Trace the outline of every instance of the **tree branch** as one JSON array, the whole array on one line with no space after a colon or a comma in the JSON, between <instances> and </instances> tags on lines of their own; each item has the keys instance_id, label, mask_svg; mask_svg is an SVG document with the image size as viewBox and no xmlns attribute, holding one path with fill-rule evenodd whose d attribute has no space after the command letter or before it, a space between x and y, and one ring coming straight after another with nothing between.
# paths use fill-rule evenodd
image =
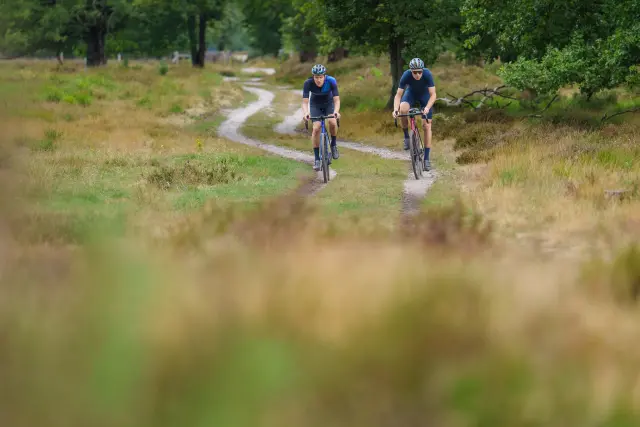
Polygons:
<instances>
[{"instance_id":1,"label":"tree branch","mask_svg":"<svg viewBox=\"0 0 640 427\"><path fill-rule=\"evenodd\" d=\"M457 107L463 104L467 105L476 110L482 106L487 99L492 100L494 96L512 100L518 100L517 98L501 93L501 90L507 87L505 84L494 88L493 89L487 88L475 90L463 96L458 97L449 93L445 93L451 98L437 98L436 101L441 101L445 102L447 106ZM476 94L480 94L484 96L476 106L470 101L466 99Z\"/></svg>"},{"instance_id":2,"label":"tree branch","mask_svg":"<svg viewBox=\"0 0 640 427\"><path fill-rule=\"evenodd\" d=\"M554 102L558 99L559 95L557 93L549 102L545 107L545 108L540 111L537 113L532 114L525 116L527 117L542 118L542 113L549 109L549 108L552 104Z\"/></svg>"},{"instance_id":3,"label":"tree branch","mask_svg":"<svg viewBox=\"0 0 640 427\"><path fill-rule=\"evenodd\" d=\"M624 114L629 113L640 111L640 107L637 107L629 109L621 111L620 111L609 116L606 112L601 119L601 123L604 123L605 121L610 119L616 116Z\"/></svg>"}]
</instances>

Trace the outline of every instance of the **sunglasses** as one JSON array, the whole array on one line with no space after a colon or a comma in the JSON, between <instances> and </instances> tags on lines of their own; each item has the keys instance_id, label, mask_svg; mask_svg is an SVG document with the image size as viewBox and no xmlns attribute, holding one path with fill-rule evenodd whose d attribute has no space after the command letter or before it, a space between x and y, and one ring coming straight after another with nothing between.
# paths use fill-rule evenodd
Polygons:
<instances>
[{"instance_id":1,"label":"sunglasses","mask_svg":"<svg viewBox=\"0 0 640 427\"><path fill-rule=\"evenodd\" d=\"M412 71L412 74L417 75L421 74L424 72L422 71Z\"/></svg>"}]
</instances>

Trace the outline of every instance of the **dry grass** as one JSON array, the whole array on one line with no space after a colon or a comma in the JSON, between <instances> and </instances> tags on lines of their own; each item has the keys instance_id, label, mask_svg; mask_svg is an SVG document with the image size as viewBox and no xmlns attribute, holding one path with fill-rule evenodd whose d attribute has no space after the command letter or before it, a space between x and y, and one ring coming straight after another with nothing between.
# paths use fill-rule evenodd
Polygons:
<instances>
[{"instance_id":1,"label":"dry grass","mask_svg":"<svg viewBox=\"0 0 640 427\"><path fill-rule=\"evenodd\" d=\"M102 242L75 253L46 250L16 251L1 281L0 370L9 397L0 403L3 419L12 425L172 425L206 422L234 425L395 425L399 420L414 424L582 425L599 422L616 425L621 416L632 426L638 418L637 371L634 360L639 316L623 286L612 289L609 277L636 280L634 251L609 264L604 259L594 275L592 261L581 279L574 278L573 269L557 262L523 261L488 253L469 258L449 249L437 251L406 240L399 243L348 239L319 240L307 231L309 217L298 199L286 198L264 206L254 218L220 230L198 226L191 250L165 243L146 248L143 241ZM49 264L59 268L43 273Z\"/></svg>"},{"instance_id":2,"label":"dry grass","mask_svg":"<svg viewBox=\"0 0 640 427\"><path fill-rule=\"evenodd\" d=\"M528 128L494 150L491 161L479 186L475 188L472 196L481 207L483 212L496 220L499 230L508 236L534 237L551 249L558 251L583 250L602 250L612 245L616 247L638 237L638 230L632 225L636 220L638 208L637 184L640 179L640 170L637 165L634 145L624 142L625 138L615 140L605 139L599 134L567 129L546 128ZM607 195L606 190L624 190L623 198Z\"/></svg>"},{"instance_id":3,"label":"dry grass","mask_svg":"<svg viewBox=\"0 0 640 427\"><path fill-rule=\"evenodd\" d=\"M0 133L0 279L0 412L3 424L19 427L37 425L160 426L195 425L312 426L480 425L539 426L631 426L640 423L637 358L639 258L637 246L626 247L619 233L610 234L611 249L583 262L555 258L545 260L525 248L505 247L491 240L514 230L548 226L539 219L556 212L550 227L557 239L570 242L565 227L584 235L596 218L631 222L636 201L604 201L597 196L604 187L638 180L633 146L627 140L635 128L609 128L610 142L584 130L531 127L488 146L469 139L468 149L493 152L482 174L474 164L447 173L452 183L469 176L468 192L459 204L446 204L446 186L440 195L444 203L430 204L407 228L374 240L346 232L331 237L327 217L315 214L323 206L292 194L266 201L256 193L237 193L243 181L254 189L272 177L296 175L289 161L278 162L187 129L177 133L145 124L145 111L136 122L167 148L124 144L112 150L99 120L92 123L99 129L51 126L57 132L47 132L46 116L27 123L40 129ZM381 182L372 177L373 159L351 153L340 160L340 178L324 189L324 202L349 202L359 190L399 192L387 184L395 167L380 160ZM232 196L209 197L188 215L177 214L165 188L143 183L149 174L194 191L212 176L227 179L234 165L255 166L231 187L241 203L225 203ZM93 229L105 221L84 201L97 199L99 205L118 205L112 191L128 188L137 214L124 233L114 233L112 227ZM30 244L17 239L25 224L13 222L24 217L41 222L45 230L73 226L77 236L92 235L81 247L47 238ZM42 205L64 207L47 215L15 201L25 190ZM309 140L283 137L277 143L309 148ZM20 122L7 102L1 113L17 126ZM265 126L247 130L264 133L273 120L263 116ZM240 211L248 199L256 202L250 213ZM109 96L77 111L95 108ZM155 72L151 65L143 64L140 72ZM76 140L84 131L86 146ZM204 140L203 146L193 144L196 136ZM183 188L173 195L193 194ZM76 215L85 206L87 217Z\"/></svg>"},{"instance_id":4,"label":"dry grass","mask_svg":"<svg viewBox=\"0 0 640 427\"><path fill-rule=\"evenodd\" d=\"M544 253L583 256L594 251L611 251L638 237L637 221L639 173L635 143L639 135L640 121L637 115L618 116L611 123L600 126L599 121L604 113L631 107L635 101L631 92L620 89L601 92L589 102L567 88L541 119L522 120L522 116L531 112L521 109L518 102L506 109L471 111L436 106L433 128L434 142L432 156L441 175L431 194L435 200L425 202L425 206L450 204L462 190L463 198L495 222L498 237L510 245L526 245ZM341 88L343 118L340 133L342 138L400 150L402 137L400 128L396 128L389 112L382 110L387 99L390 82L386 57L376 58L351 58L329 66L329 73L337 77ZM459 64L446 55L430 66L434 74L439 96L462 95L479 88L499 86L500 80L490 69L496 69L496 63L486 69ZM307 73L305 65L291 61L283 66L284 80L300 83ZM610 196L607 190L624 190L620 196ZM452 153L447 139L454 139ZM451 157L455 158L457 165L451 165Z\"/></svg>"},{"instance_id":5,"label":"dry grass","mask_svg":"<svg viewBox=\"0 0 640 427\"><path fill-rule=\"evenodd\" d=\"M60 69L44 61L3 62L0 72L4 82L0 87L5 102L0 105L0 118L5 151L12 154L13 179L21 188L18 198L33 207L26 213L12 216L11 222L19 238L25 242L82 243L92 229L107 228L117 235L124 235L132 229L142 234L163 233L168 223L201 207L211 198L218 198L221 203L254 206L261 197L274 195L294 188L302 166L217 137L214 129L222 121L222 110L245 102L244 93L236 84L223 84L222 75L210 70L198 71L182 64L170 67L166 75L159 74L156 62L131 63L128 67L112 64L103 69L85 70L73 62Z\"/></svg>"},{"instance_id":6,"label":"dry grass","mask_svg":"<svg viewBox=\"0 0 640 427\"><path fill-rule=\"evenodd\" d=\"M312 203L316 205L323 218L322 230L332 235L387 235L396 228L401 211L402 181L406 178L408 169L407 163L394 160L386 160L374 155L362 153L342 148L340 158L332 163L331 168L336 170L338 177L327 187L313 197ZM258 113L242 127L242 132L248 136L271 144L289 147L313 155L310 132L297 135L282 135L274 132L273 127L289 110L283 102L290 95L281 93L278 97L269 117L266 113ZM339 130L339 139L343 138Z\"/></svg>"}]
</instances>

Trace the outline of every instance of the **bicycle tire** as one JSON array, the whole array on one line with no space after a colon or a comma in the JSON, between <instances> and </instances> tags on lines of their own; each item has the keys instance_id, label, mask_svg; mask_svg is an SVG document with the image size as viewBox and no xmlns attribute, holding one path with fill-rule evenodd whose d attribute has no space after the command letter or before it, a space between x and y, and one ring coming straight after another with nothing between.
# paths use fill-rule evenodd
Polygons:
<instances>
[{"instance_id":1,"label":"bicycle tire","mask_svg":"<svg viewBox=\"0 0 640 427\"><path fill-rule=\"evenodd\" d=\"M417 137L420 142L417 146L418 152L418 159L420 163L422 171L426 171L424 163L424 151L425 153L424 147L424 143L421 137L419 132L417 132Z\"/></svg>"},{"instance_id":2,"label":"bicycle tire","mask_svg":"<svg viewBox=\"0 0 640 427\"><path fill-rule=\"evenodd\" d=\"M416 180L420 179L422 175L422 166L418 163L420 162L418 152L418 150L415 131L413 132L411 138L411 157L412 167Z\"/></svg>"},{"instance_id":3,"label":"bicycle tire","mask_svg":"<svg viewBox=\"0 0 640 427\"><path fill-rule=\"evenodd\" d=\"M327 146L327 138L326 134L321 134L321 156L323 176L324 183L327 183L329 180L329 172Z\"/></svg>"}]
</instances>

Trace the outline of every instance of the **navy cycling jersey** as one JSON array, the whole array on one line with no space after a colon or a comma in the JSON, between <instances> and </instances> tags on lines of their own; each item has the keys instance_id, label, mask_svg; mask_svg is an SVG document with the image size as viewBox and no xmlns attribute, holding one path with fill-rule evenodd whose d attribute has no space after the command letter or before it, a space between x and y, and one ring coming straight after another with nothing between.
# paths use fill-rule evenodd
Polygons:
<instances>
[{"instance_id":1,"label":"navy cycling jersey","mask_svg":"<svg viewBox=\"0 0 640 427\"><path fill-rule=\"evenodd\" d=\"M313 77L308 78L304 83L303 88L303 98L310 98L310 93L313 94L312 100L313 104L328 104L333 102L333 96L339 96L338 86L335 78L327 75L322 86L318 87L315 83Z\"/></svg>"},{"instance_id":2,"label":"navy cycling jersey","mask_svg":"<svg viewBox=\"0 0 640 427\"><path fill-rule=\"evenodd\" d=\"M420 79L417 80L413 77L410 69L405 71L402 76L399 82L399 88L405 90L409 89L412 95L420 96L428 93L428 87L435 87L435 85L432 74L427 68L423 68L423 73Z\"/></svg>"}]
</instances>

